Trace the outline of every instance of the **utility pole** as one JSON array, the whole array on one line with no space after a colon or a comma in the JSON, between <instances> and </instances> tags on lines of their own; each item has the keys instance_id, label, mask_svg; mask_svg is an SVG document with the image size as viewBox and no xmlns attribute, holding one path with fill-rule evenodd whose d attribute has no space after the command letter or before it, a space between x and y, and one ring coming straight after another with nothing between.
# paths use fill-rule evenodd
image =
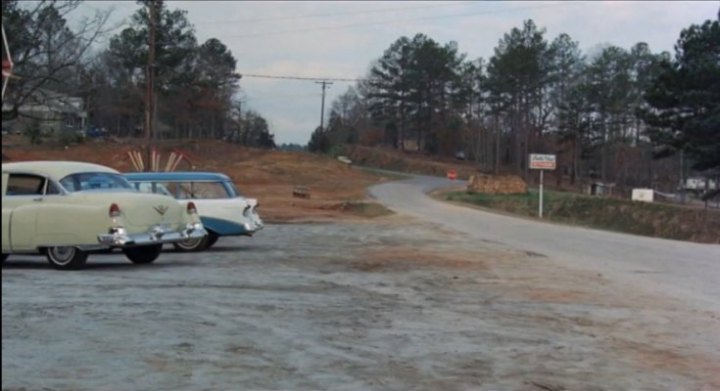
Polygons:
<instances>
[{"instance_id":1,"label":"utility pole","mask_svg":"<svg viewBox=\"0 0 720 391\"><path fill-rule=\"evenodd\" d=\"M145 136L147 145L145 171L151 171L151 145L154 138L154 121L155 107L154 84L155 56L156 24L156 13L157 7L155 1L148 2L149 12L149 42L148 61L146 73L146 96L145 109L146 113L145 117Z\"/></svg>"},{"instance_id":2,"label":"utility pole","mask_svg":"<svg viewBox=\"0 0 720 391\"><path fill-rule=\"evenodd\" d=\"M320 126L321 132L324 128L324 112L325 94L326 86L334 84L331 82L323 81L321 82L314 82L317 84L321 84L322 86L322 91L321 112L321 119Z\"/></svg>"}]
</instances>

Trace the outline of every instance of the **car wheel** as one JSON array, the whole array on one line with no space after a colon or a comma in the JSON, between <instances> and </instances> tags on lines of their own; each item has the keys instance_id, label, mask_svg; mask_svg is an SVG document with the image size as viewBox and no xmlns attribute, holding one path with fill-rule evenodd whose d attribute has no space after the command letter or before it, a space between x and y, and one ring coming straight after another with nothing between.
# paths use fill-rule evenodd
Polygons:
<instances>
[{"instance_id":1,"label":"car wheel","mask_svg":"<svg viewBox=\"0 0 720 391\"><path fill-rule=\"evenodd\" d=\"M201 238L195 238L189 239L179 242L173 243L176 250L186 252L197 251L201 251L207 248L207 244L209 240L209 235L206 235Z\"/></svg>"},{"instance_id":2,"label":"car wheel","mask_svg":"<svg viewBox=\"0 0 720 391\"><path fill-rule=\"evenodd\" d=\"M159 256L162 250L162 244L158 244L156 245L141 246L125 248L124 247L123 251L127 258L132 262L136 264L148 264L154 262Z\"/></svg>"},{"instance_id":3,"label":"car wheel","mask_svg":"<svg viewBox=\"0 0 720 391\"><path fill-rule=\"evenodd\" d=\"M219 238L219 235L215 233L211 232L208 233L208 238L206 246L206 249L210 248L212 246L216 243Z\"/></svg>"},{"instance_id":4,"label":"car wheel","mask_svg":"<svg viewBox=\"0 0 720 391\"><path fill-rule=\"evenodd\" d=\"M55 268L59 270L77 270L84 267L88 256L87 252L82 251L75 247L59 246L57 247L50 247L45 250L46 256L50 264Z\"/></svg>"}]
</instances>

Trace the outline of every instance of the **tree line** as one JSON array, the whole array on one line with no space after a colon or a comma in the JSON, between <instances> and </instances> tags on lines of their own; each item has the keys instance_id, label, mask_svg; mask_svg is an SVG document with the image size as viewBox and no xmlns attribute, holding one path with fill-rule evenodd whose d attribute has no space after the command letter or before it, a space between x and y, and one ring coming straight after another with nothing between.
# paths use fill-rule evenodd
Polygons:
<instances>
[{"instance_id":1,"label":"tree line","mask_svg":"<svg viewBox=\"0 0 720 391\"><path fill-rule=\"evenodd\" d=\"M627 49L607 44L590 53L581 53L579 43L564 33L551 40L531 19L503 35L490 58L468 59L453 41L443 45L424 34L396 39L372 65L368 74L333 102L327 128L314 130L309 145L311 151L327 152L335 145L358 144L416 151L431 155L464 156L491 172L509 171L528 177L528 153L554 153L558 155L560 173L573 184L580 177L619 183L622 187L655 186L677 180L678 164L701 171L710 176L720 176L720 27L717 19L683 29L676 45L674 58L669 52L653 53L646 43L640 42Z\"/></svg>"},{"instance_id":2,"label":"tree line","mask_svg":"<svg viewBox=\"0 0 720 391\"><path fill-rule=\"evenodd\" d=\"M128 25L109 37L106 47L100 47L100 38L108 36L108 12L100 12L79 22L76 29L69 27L68 16L83 3L78 0L60 1L48 0L32 3L10 0L2 2L3 23L9 36L17 78L12 80L3 103L3 121L16 119L24 115L20 107L50 90L83 98L90 126L105 128L112 134L123 137L138 137L143 135L148 67L149 24L155 25L155 64L151 67L154 77L155 95L156 138L205 138L226 139L250 146L271 148L276 145L265 117L252 110L244 110L238 97L240 76L236 71L237 60L223 42L215 37L198 43L193 25L187 20L187 11L169 8L161 1L141 0ZM155 19L150 21L149 7L156 7Z\"/></svg>"},{"instance_id":3,"label":"tree line","mask_svg":"<svg viewBox=\"0 0 720 391\"><path fill-rule=\"evenodd\" d=\"M441 43L424 34L398 38L371 65L369 73L332 103L326 128L314 131L307 147L313 151L327 151L337 145L355 144L382 146L440 156L464 156L487 171L512 172L528 177L528 153L557 153L560 179L592 178L629 187L651 187L676 181L691 167L707 176L720 176L720 15L716 18L682 30L673 53L654 53L642 41L629 48L607 45L585 54L567 33L551 38L530 19L503 35L490 58L468 59L455 42ZM263 115L243 107L238 97L240 76L236 71L236 59L224 43L215 37L199 43L185 10L170 9L161 1L141 0L128 25L109 32L108 12L99 11L69 26L68 18L83 2L79 0L24 2L10 0L2 2L3 24L8 32L18 78L14 78L3 102L3 123L25 115L18 109L35 97L53 91L84 98L89 125L107 129L114 136L143 136L150 16L149 7L156 7L156 61L152 68L156 89L157 138L218 138L258 147L275 147L274 137Z\"/></svg>"}]
</instances>

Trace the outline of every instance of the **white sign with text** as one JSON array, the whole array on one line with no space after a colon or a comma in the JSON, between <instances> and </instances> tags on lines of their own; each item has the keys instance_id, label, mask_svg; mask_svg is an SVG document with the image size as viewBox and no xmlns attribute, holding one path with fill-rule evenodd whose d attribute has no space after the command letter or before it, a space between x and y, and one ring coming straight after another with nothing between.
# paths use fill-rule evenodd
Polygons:
<instances>
[{"instance_id":1,"label":"white sign with text","mask_svg":"<svg viewBox=\"0 0 720 391\"><path fill-rule=\"evenodd\" d=\"M552 154L530 154L530 162L529 169L550 170L556 170L556 155Z\"/></svg>"}]
</instances>

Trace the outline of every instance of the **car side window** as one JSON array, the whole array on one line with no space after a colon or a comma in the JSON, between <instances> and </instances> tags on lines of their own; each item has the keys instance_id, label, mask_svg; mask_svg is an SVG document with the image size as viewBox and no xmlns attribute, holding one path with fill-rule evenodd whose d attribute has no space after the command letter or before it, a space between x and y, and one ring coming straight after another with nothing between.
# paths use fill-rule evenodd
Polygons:
<instances>
[{"instance_id":1,"label":"car side window","mask_svg":"<svg viewBox=\"0 0 720 391\"><path fill-rule=\"evenodd\" d=\"M160 194L164 195L173 196L164 184L159 182L136 182L132 184L139 192Z\"/></svg>"},{"instance_id":2,"label":"car side window","mask_svg":"<svg viewBox=\"0 0 720 391\"><path fill-rule=\"evenodd\" d=\"M45 194L48 195L58 195L62 194L62 192L58 186L52 181L47 180L47 186Z\"/></svg>"},{"instance_id":3,"label":"car side window","mask_svg":"<svg viewBox=\"0 0 720 391\"><path fill-rule=\"evenodd\" d=\"M154 191L155 193L169 196L174 197L174 195L168 188L168 183L158 182L156 183L155 184L155 189Z\"/></svg>"},{"instance_id":4,"label":"car side window","mask_svg":"<svg viewBox=\"0 0 720 391\"><path fill-rule=\"evenodd\" d=\"M194 198L193 193L192 187L192 183L183 182L181 183L176 183L177 189L175 194L177 199L190 199Z\"/></svg>"},{"instance_id":5,"label":"car side window","mask_svg":"<svg viewBox=\"0 0 720 391\"><path fill-rule=\"evenodd\" d=\"M195 182L192 189L193 193L193 198L202 199L220 199L231 198L232 196L228 191L223 182Z\"/></svg>"},{"instance_id":6,"label":"car side window","mask_svg":"<svg viewBox=\"0 0 720 391\"><path fill-rule=\"evenodd\" d=\"M140 192L145 193L152 193L152 188L151 183L145 182L136 182L132 185Z\"/></svg>"},{"instance_id":7,"label":"car side window","mask_svg":"<svg viewBox=\"0 0 720 391\"><path fill-rule=\"evenodd\" d=\"M43 195L45 188L45 178L41 176L26 174L10 174L9 176L6 194L9 196L34 195Z\"/></svg>"}]
</instances>

